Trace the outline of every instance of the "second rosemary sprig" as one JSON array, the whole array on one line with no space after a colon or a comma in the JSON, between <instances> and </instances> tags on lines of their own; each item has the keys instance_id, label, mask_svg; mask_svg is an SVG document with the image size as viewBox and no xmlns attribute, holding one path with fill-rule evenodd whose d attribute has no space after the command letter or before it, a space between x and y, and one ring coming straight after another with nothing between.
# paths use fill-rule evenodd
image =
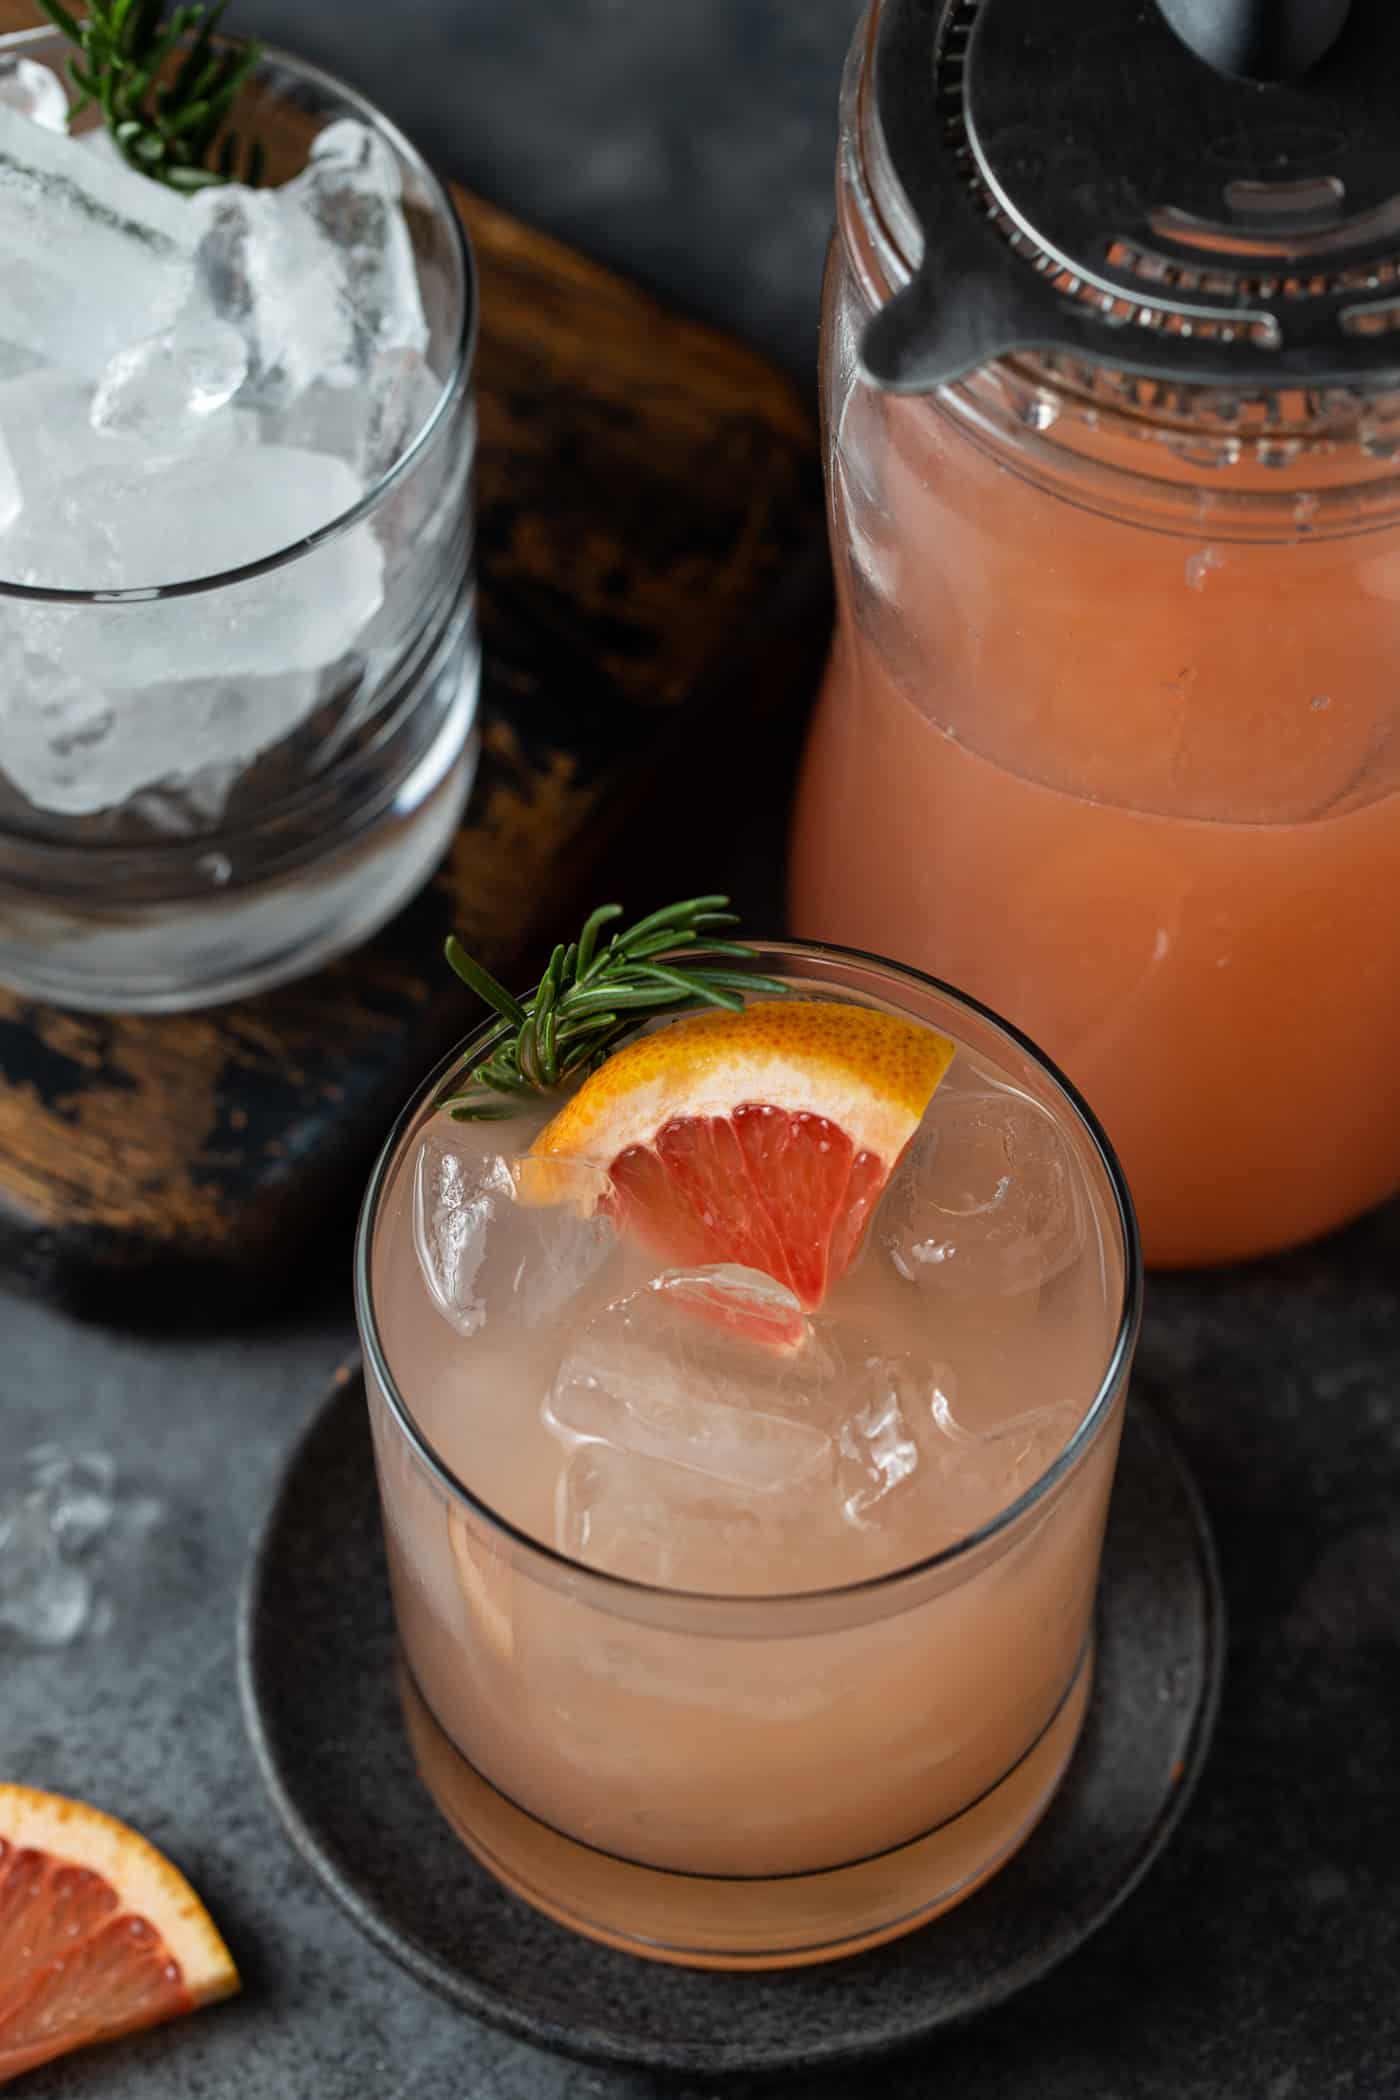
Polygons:
<instances>
[{"instance_id":1,"label":"second rosemary sprig","mask_svg":"<svg viewBox=\"0 0 1400 2100\"><path fill-rule=\"evenodd\" d=\"M225 128L238 97L261 55L256 42L216 39L215 33L229 0L207 7L198 0L184 0L166 20L162 0L87 0L81 21L62 0L35 0L40 9L76 49L68 70L78 94L71 115L95 102L122 157L131 168L184 193L235 178L256 187L264 170L263 148L254 140L244 151L235 130ZM207 164L217 141L214 165Z\"/></svg>"},{"instance_id":2,"label":"second rosemary sprig","mask_svg":"<svg viewBox=\"0 0 1400 2100\"><path fill-rule=\"evenodd\" d=\"M451 936L446 943L446 958L457 975L508 1023L509 1033L472 1075L470 1084L448 1104L455 1119L472 1120L510 1116L522 1097L555 1090L597 1068L623 1039L653 1014L706 1006L739 1011L746 993L782 996L789 988L779 980L724 965L757 959L754 949L723 938L721 930L738 924L725 895L713 894L670 905L603 939L604 930L623 915L619 904L601 905L585 922L576 941L555 948L539 985L523 1001L514 997ZM683 952L692 946L699 951L693 964Z\"/></svg>"}]
</instances>

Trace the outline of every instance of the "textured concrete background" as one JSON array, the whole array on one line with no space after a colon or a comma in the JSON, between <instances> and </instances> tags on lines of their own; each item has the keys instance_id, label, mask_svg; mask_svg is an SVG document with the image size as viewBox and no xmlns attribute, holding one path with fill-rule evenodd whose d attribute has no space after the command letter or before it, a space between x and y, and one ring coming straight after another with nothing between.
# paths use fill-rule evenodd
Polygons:
<instances>
[{"instance_id":1,"label":"textured concrete background","mask_svg":"<svg viewBox=\"0 0 1400 2100\"><path fill-rule=\"evenodd\" d=\"M1215 1757L1175 1845L1106 1932L1053 1978L983 2023L872 2081L895 2100L1395 2100L1400 2094L1400 1523L1400 1212L1394 1209L1309 1255L1221 1278L1162 1282L1153 1289L1142 1359L1196 1468L1217 1528L1232 1616L1231 1670ZM227 1933L248 1980L243 1999L178 2027L32 2077L23 2090L44 2100L712 2100L711 2088L612 2075L556 2061L480 2028L431 2000L357 1937L290 1852L261 1792L239 1720L233 1670L234 1603L248 1548L288 1446L351 1342L346 1217L276 1326L191 1340L95 1332L0 1294L0 1451L45 1438L95 1443L118 1456L130 1492L161 1505L153 1530L115 1542L105 1570L112 1620L105 1634L50 1656L0 1648L0 1774L92 1797L146 1830L190 1871ZM239 19L329 62L376 93L446 168L810 369L840 61L854 0L284 0L238 0ZM803 2100L855 2100L871 2077L801 2083ZM744 888L764 891L761 855Z\"/></svg>"},{"instance_id":2,"label":"textured concrete background","mask_svg":"<svg viewBox=\"0 0 1400 2100\"><path fill-rule=\"evenodd\" d=\"M830 222L837 85L859 0L392 0L236 0L237 21L330 66L372 95L446 171L769 349L806 377L811 372L818 277Z\"/></svg>"}]
</instances>

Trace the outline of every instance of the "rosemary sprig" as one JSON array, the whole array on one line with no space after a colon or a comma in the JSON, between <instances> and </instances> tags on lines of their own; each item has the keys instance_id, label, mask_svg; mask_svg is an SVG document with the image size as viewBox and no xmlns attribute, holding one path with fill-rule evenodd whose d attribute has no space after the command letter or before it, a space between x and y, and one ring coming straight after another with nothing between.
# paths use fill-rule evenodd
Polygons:
<instances>
[{"instance_id":1,"label":"rosemary sprig","mask_svg":"<svg viewBox=\"0 0 1400 2100\"><path fill-rule=\"evenodd\" d=\"M520 1098L555 1089L599 1067L624 1036L653 1015L699 1005L741 1011L744 991L782 995L789 989L783 982L745 971L713 966L712 958L752 961L755 950L715 936L715 930L738 923L724 895L708 895L665 907L599 943L604 929L623 914L619 904L602 905L588 917L576 941L556 946L538 987L518 1001L451 936L446 943L446 959L458 976L508 1023L509 1032L488 1059L476 1068L466 1089L448 1103L458 1120L498 1118L515 1114ZM690 946L701 950L694 964L676 954Z\"/></svg>"},{"instance_id":2,"label":"rosemary sprig","mask_svg":"<svg viewBox=\"0 0 1400 2100\"><path fill-rule=\"evenodd\" d=\"M237 131L223 129L232 106L262 53L256 41L214 43L214 35L229 1L182 0L166 21L161 0L86 0L86 17L80 22L61 0L36 0L41 11L78 50L68 66L77 94L72 115L94 102L100 106L107 129L130 168L185 193L236 178L256 187L264 171L264 151L257 139L242 148ZM182 45L187 45L177 68L165 78L162 73Z\"/></svg>"}]
</instances>

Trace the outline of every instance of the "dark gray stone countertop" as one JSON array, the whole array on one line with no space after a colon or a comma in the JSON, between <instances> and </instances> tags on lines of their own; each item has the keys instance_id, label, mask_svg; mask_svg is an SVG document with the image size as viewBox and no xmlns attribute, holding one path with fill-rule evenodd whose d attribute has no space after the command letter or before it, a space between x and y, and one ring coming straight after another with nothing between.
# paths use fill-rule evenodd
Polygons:
<instances>
[{"instance_id":1,"label":"dark gray stone countertop","mask_svg":"<svg viewBox=\"0 0 1400 2100\"><path fill-rule=\"evenodd\" d=\"M1168 1854L1103 1934L1056 1975L995 2015L898 2066L799 2085L804 2100L927 2100L1396 2100L1400 2087L1400 1210L1395 1207L1312 1252L1237 1273L1154 1281L1140 1362L1195 1467L1217 1531L1232 1622L1228 1681L1216 1747L1201 1790ZM292 1854L262 1792L238 1715L233 1612L248 1549L289 1446L352 1342L345 1216L275 1324L197 1337L100 1331L0 1293L0 1418L5 1452L45 1439L105 1447L157 1521L115 1542L103 1573L111 1623L66 1651L0 1653L0 1774L90 1797L135 1823L182 1862L225 1930L247 1977L243 1998L171 2029L34 2075L23 2090L47 2100L713 2100L710 2087L617 2075L559 2061L482 2029L433 2000L361 1940ZM854 0L253 0L239 0L239 20L326 61L372 90L446 168L810 370L837 85Z\"/></svg>"}]
</instances>

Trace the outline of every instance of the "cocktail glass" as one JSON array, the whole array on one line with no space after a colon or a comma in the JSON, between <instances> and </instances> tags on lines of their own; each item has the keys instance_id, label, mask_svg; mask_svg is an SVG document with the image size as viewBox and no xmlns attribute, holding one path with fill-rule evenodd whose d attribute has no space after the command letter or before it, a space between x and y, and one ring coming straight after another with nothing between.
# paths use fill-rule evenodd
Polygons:
<instances>
[{"instance_id":1,"label":"cocktail glass","mask_svg":"<svg viewBox=\"0 0 1400 2100\"><path fill-rule=\"evenodd\" d=\"M764 1542L773 1463L807 1465L820 1407L790 1406L771 1446L732 1416L739 1465L764 1472L756 1493L725 1487L724 1431L702 1431L675 1469L655 1440L715 1397L682 1344L667 1394L631 1391L641 1448L618 1449L595 1405L613 1406L617 1297L662 1266L633 1248L598 1249L596 1222L548 1243L538 1212L505 1221L504 1242L476 1241L501 1180L490 1153L524 1152L539 1121L463 1129L441 1106L498 1037L488 1028L454 1051L401 1116L374 1171L360 1221L355 1280L409 1728L422 1774L451 1826L490 1871L540 1909L582 1932L653 1959L720 1967L781 1966L841 1955L912 1929L965 1898L1016 1850L1045 1810L1069 1762L1091 1694L1093 1594L1141 1297L1135 1221L1118 1166L1085 1104L1028 1041L970 1000L917 973L840 948L772 944L754 962L805 997L868 1004L951 1035L959 1055L889 1187L859 1263L831 1295L822 1344L903 1395L904 1419L849 1402L813 1475L837 1479L843 1515L818 1483L772 1550ZM593 1414L571 1450L554 1434L580 1395Z\"/></svg>"}]
</instances>

